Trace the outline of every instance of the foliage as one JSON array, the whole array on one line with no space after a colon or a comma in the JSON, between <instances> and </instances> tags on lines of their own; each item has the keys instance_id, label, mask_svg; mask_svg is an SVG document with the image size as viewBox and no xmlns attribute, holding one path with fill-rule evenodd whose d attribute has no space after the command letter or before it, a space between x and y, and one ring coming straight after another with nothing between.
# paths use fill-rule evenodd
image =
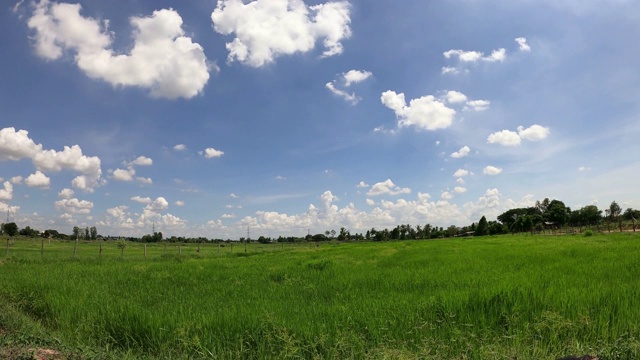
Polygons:
<instances>
[{"instance_id":1,"label":"foliage","mask_svg":"<svg viewBox=\"0 0 640 360\"><path fill-rule=\"evenodd\" d=\"M16 223L15 222L12 222L8 223L2 224L2 228L3 234L5 234L11 237L16 236L14 235L18 234L18 227Z\"/></svg>"}]
</instances>

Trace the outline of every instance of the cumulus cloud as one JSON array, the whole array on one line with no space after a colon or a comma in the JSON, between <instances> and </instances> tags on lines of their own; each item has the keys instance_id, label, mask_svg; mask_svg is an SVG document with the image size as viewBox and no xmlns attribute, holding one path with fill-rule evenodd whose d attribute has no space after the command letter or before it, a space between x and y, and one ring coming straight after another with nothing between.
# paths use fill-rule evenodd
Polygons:
<instances>
[{"instance_id":1,"label":"cumulus cloud","mask_svg":"<svg viewBox=\"0 0 640 360\"><path fill-rule=\"evenodd\" d=\"M279 56L307 52L315 48L317 41L322 40L325 50L321 56L326 57L336 55L344 52L341 41L350 37L350 5L347 1L325 3L308 7L302 0L256 0L246 4L241 0L219 0L211 16L215 31L224 35L235 35L234 40L225 44L228 52L228 62L238 61L253 67L260 67L272 62Z\"/></svg>"},{"instance_id":2,"label":"cumulus cloud","mask_svg":"<svg viewBox=\"0 0 640 360\"><path fill-rule=\"evenodd\" d=\"M177 202L176 200L175 204L174 202L175 206L179 207L183 207L185 204L185 202L183 201L178 200Z\"/></svg>"},{"instance_id":3,"label":"cumulus cloud","mask_svg":"<svg viewBox=\"0 0 640 360\"><path fill-rule=\"evenodd\" d=\"M151 198L147 197L133 196L135 197L131 197L130 200L143 204L149 204L152 202Z\"/></svg>"},{"instance_id":4,"label":"cumulus cloud","mask_svg":"<svg viewBox=\"0 0 640 360\"><path fill-rule=\"evenodd\" d=\"M463 103L467 100L467 96L464 94L460 92L456 91L448 91L446 95L446 98L447 102L452 103Z\"/></svg>"},{"instance_id":5,"label":"cumulus cloud","mask_svg":"<svg viewBox=\"0 0 640 360\"><path fill-rule=\"evenodd\" d=\"M150 158L144 156L140 156L138 157L130 163L131 165L146 166L150 166L153 164L153 160Z\"/></svg>"},{"instance_id":6,"label":"cumulus cloud","mask_svg":"<svg viewBox=\"0 0 640 360\"><path fill-rule=\"evenodd\" d=\"M331 81L324 86L334 94L342 98L353 105L357 104L361 99L354 93L350 93L345 90L353 84L361 82L367 79L372 76L371 72L359 70L351 70L346 73L343 73L339 75L337 80ZM340 87L344 89L338 88Z\"/></svg>"},{"instance_id":7,"label":"cumulus cloud","mask_svg":"<svg viewBox=\"0 0 640 360\"><path fill-rule=\"evenodd\" d=\"M483 169L483 173L487 175L497 175L501 173L503 169L492 166L487 166Z\"/></svg>"},{"instance_id":8,"label":"cumulus cloud","mask_svg":"<svg viewBox=\"0 0 640 360\"><path fill-rule=\"evenodd\" d=\"M9 181L5 181L3 184L3 188L0 188L0 200L2 200L7 201L12 199L13 195L13 186Z\"/></svg>"},{"instance_id":9,"label":"cumulus cloud","mask_svg":"<svg viewBox=\"0 0 640 360\"><path fill-rule=\"evenodd\" d=\"M433 130L448 128L452 123L456 113L454 109L448 107L441 101L430 95L411 100L407 107L404 94L389 90L381 94L381 103L395 112L397 119L397 123L399 128L413 126L418 130Z\"/></svg>"},{"instance_id":10,"label":"cumulus cloud","mask_svg":"<svg viewBox=\"0 0 640 360\"><path fill-rule=\"evenodd\" d=\"M359 188L366 188L370 186L363 181L360 181L358 185L356 186Z\"/></svg>"},{"instance_id":11,"label":"cumulus cloud","mask_svg":"<svg viewBox=\"0 0 640 360\"><path fill-rule=\"evenodd\" d=\"M135 170L132 168L126 169L126 170L117 168L119 169L114 170L113 173L113 179L119 181L123 181L127 182L132 181L135 174Z\"/></svg>"},{"instance_id":12,"label":"cumulus cloud","mask_svg":"<svg viewBox=\"0 0 640 360\"><path fill-rule=\"evenodd\" d=\"M522 126L517 127L519 136L523 139L531 141L537 141L545 139L549 135L550 131L548 127L545 127L535 124L526 129Z\"/></svg>"},{"instance_id":13,"label":"cumulus cloud","mask_svg":"<svg viewBox=\"0 0 640 360\"><path fill-rule=\"evenodd\" d=\"M372 76L372 73L368 71L360 70L351 70L346 73L342 74L342 75L344 82L344 86L348 87L352 84L357 83L359 83L366 80Z\"/></svg>"},{"instance_id":14,"label":"cumulus cloud","mask_svg":"<svg viewBox=\"0 0 640 360\"><path fill-rule=\"evenodd\" d=\"M145 210L156 212L158 211L162 211L168 209L169 205L168 201L163 197L158 197L157 199L152 202L148 204L145 208Z\"/></svg>"},{"instance_id":15,"label":"cumulus cloud","mask_svg":"<svg viewBox=\"0 0 640 360\"><path fill-rule=\"evenodd\" d=\"M101 22L96 19L82 16L80 4L57 3L46 0L42 0L36 4L33 13L27 24L34 32L33 40L36 53L47 60L57 60L67 51L73 52L76 65L89 77L102 80L114 86L133 86L149 89L152 96L172 99L179 98L190 98L201 93L209 78L209 66L202 47L184 35L182 18L176 11L169 9L156 10L150 17L131 17L130 22L133 29L133 43L128 54L119 53L111 49L113 33L108 30L108 21Z\"/></svg>"},{"instance_id":16,"label":"cumulus cloud","mask_svg":"<svg viewBox=\"0 0 640 360\"><path fill-rule=\"evenodd\" d=\"M94 204L92 202L84 200L80 200L76 198L72 198L70 199L62 199L55 202L55 207L60 211L66 214L89 214L93 208Z\"/></svg>"},{"instance_id":17,"label":"cumulus cloud","mask_svg":"<svg viewBox=\"0 0 640 360\"><path fill-rule=\"evenodd\" d=\"M35 187L39 188L48 189L50 185L50 178L48 177L40 171L38 170L33 174L29 175L25 180L25 184L30 187Z\"/></svg>"},{"instance_id":18,"label":"cumulus cloud","mask_svg":"<svg viewBox=\"0 0 640 360\"><path fill-rule=\"evenodd\" d=\"M465 108L464 106L464 110L479 111L483 111L488 109L490 104L490 101L486 100L472 100L467 102Z\"/></svg>"},{"instance_id":19,"label":"cumulus cloud","mask_svg":"<svg viewBox=\"0 0 640 360\"><path fill-rule=\"evenodd\" d=\"M70 189L66 188L64 188L58 193L58 197L62 199L69 199L73 197L74 193L74 191Z\"/></svg>"},{"instance_id":20,"label":"cumulus cloud","mask_svg":"<svg viewBox=\"0 0 640 360\"><path fill-rule=\"evenodd\" d=\"M469 62L474 63L479 61L492 62L499 62L503 61L506 57L506 51L503 47L497 50L493 50L491 54L487 56L484 55L484 53L476 51L466 51L457 49L445 51L443 54L445 58L449 59L453 57L458 59L461 62Z\"/></svg>"},{"instance_id":21,"label":"cumulus cloud","mask_svg":"<svg viewBox=\"0 0 640 360\"><path fill-rule=\"evenodd\" d=\"M367 193L368 196L391 195L407 194L411 192L411 189L407 188L401 188L393 183L389 178L383 182L379 182L373 185Z\"/></svg>"},{"instance_id":22,"label":"cumulus cloud","mask_svg":"<svg viewBox=\"0 0 640 360\"><path fill-rule=\"evenodd\" d=\"M471 173L467 170L463 169L459 169L452 175L455 177L459 178L464 177L469 175Z\"/></svg>"},{"instance_id":23,"label":"cumulus cloud","mask_svg":"<svg viewBox=\"0 0 640 360\"><path fill-rule=\"evenodd\" d=\"M207 148L203 151L201 151L198 153L204 156L204 157L208 159L221 157L224 153L223 151L217 150L213 148Z\"/></svg>"},{"instance_id":24,"label":"cumulus cloud","mask_svg":"<svg viewBox=\"0 0 640 360\"><path fill-rule=\"evenodd\" d=\"M178 144L173 147L173 149L176 151L182 151L186 150L186 145L184 144Z\"/></svg>"},{"instance_id":25,"label":"cumulus cloud","mask_svg":"<svg viewBox=\"0 0 640 360\"><path fill-rule=\"evenodd\" d=\"M518 133L508 130L504 130L497 132L493 133L488 136L487 141L490 144L499 144L505 146L515 146L521 144L521 139Z\"/></svg>"},{"instance_id":26,"label":"cumulus cloud","mask_svg":"<svg viewBox=\"0 0 640 360\"><path fill-rule=\"evenodd\" d=\"M489 135L487 141L491 144L499 144L505 146L515 146L520 144L522 139L532 141L539 141L545 139L550 133L549 128L535 124L527 128L520 126L517 128L518 132L507 130L503 130Z\"/></svg>"},{"instance_id":27,"label":"cumulus cloud","mask_svg":"<svg viewBox=\"0 0 640 360\"><path fill-rule=\"evenodd\" d=\"M81 148L77 145L70 146L65 146L63 151L49 150L44 150L42 144L36 144L28 135L28 131L24 130L16 130L12 127L0 129L0 161L5 160L17 161L26 158L30 158L38 171L45 172L56 172L64 170L70 170L82 173L72 181L72 185L86 191L91 191L100 184L101 172L101 160L97 157L91 157L84 155Z\"/></svg>"},{"instance_id":28,"label":"cumulus cloud","mask_svg":"<svg viewBox=\"0 0 640 360\"><path fill-rule=\"evenodd\" d=\"M470 150L471 149L467 146L463 146L461 149L456 152L452 153L450 156L453 158L460 158L465 157L469 154Z\"/></svg>"},{"instance_id":29,"label":"cumulus cloud","mask_svg":"<svg viewBox=\"0 0 640 360\"><path fill-rule=\"evenodd\" d=\"M22 183L23 179L23 177L21 176L13 176L15 177L11 177L10 180L11 183L17 185Z\"/></svg>"},{"instance_id":30,"label":"cumulus cloud","mask_svg":"<svg viewBox=\"0 0 640 360\"><path fill-rule=\"evenodd\" d=\"M454 192L459 194L464 193L468 190L464 187L459 187L459 186L454 188Z\"/></svg>"},{"instance_id":31,"label":"cumulus cloud","mask_svg":"<svg viewBox=\"0 0 640 360\"><path fill-rule=\"evenodd\" d=\"M527 42L527 39L523 37L517 37L519 38L515 38L515 40L518 44L519 46L519 50L525 52L530 52L531 50L531 49Z\"/></svg>"}]
</instances>

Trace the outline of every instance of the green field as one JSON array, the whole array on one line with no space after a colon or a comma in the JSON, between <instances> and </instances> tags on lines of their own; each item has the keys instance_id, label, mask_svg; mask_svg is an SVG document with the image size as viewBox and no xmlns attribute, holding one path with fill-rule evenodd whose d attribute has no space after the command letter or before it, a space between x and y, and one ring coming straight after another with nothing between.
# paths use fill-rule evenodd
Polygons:
<instances>
[{"instance_id":1,"label":"green field","mask_svg":"<svg viewBox=\"0 0 640 360\"><path fill-rule=\"evenodd\" d=\"M74 258L74 242L45 242L43 250L40 239L15 239L6 258L3 239L0 266L0 357L18 353L29 347L52 347L73 358L224 359L350 358L393 359L555 359L562 356L591 354L603 359L640 359L640 233L608 234L562 236L526 235L422 241L280 245L255 245L218 248L217 244L202 244L199 253L195 244L148 245L145 258L143 245L128 243L123 251L113 242L103 242L101 255L98 242L79 244Z\"/></svg>"}]
</instances>

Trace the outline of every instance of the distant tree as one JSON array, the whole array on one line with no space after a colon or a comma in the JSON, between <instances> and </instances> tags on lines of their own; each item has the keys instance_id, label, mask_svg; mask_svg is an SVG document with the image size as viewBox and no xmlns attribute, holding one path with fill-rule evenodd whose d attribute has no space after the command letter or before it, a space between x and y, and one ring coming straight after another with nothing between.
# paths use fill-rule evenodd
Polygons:
<instances>
[{"instance_id":1,"label":"distant tree","mask_svg":"<svg viewBox=\"0 0 640 360\"><path fill-rule=\"evenodd\" d=\"M341 226L340 231L338 236L338 240L342 241L347 240L349 240L350 236L350 234L348 230L346 228L342 227Z\"/></svg>"},{"instance_id":2,"label":"distant tree","mask_svg":"<svg viewBox=\"0 0 640 360\"><path fill-rule=\"evenodd\" d=\"M598 209L596 205L588 205L580 209L580 217L583 225L595 224L599 223L602 217L602 211Z\"/></svg>"},{"instance_id":3,"label":"distant tree","mask_svg":"<svg viewBox=\"0 0 640 360\"><path fill-rule=\"evenodd\" d=\"M11 237L15 236L18 232L18 227L16 223L15 222L12 222L8 223L2 224L2 229L3 233Z\"/></svg>"},{"instance_id":4,"label":"distant tree","mask_svg":"<svg viewBox=\"0 0 640 360\"><path fill-rule=\"evenodd\" d=\"M90 239L92 240L96 240L98 235L97 228L94 226L93 226L89 229L90 233Z\"/></svg>"},{"instance_id":5,"label":"distant tree","mask_svg":"<svg viewBox=\"0 0 640 360\"><path fill-rule=\"evenodd\" d=\"M332 229L330 233L331 234L331 238L334 238L336 234L336 231Z\"/></svg>"},{"instance_id":6,"label":"distant tree","mask_svg":"<svg viewBox=\"0 0 640 360\"><path fill-rule=\"evenodd\" d=\"M571 212L570 208L566 207L562 201L557 200L553 200L548 203L545 213L543 211L543 219L546 221L552 222L558 226L562 226L568 221L570 212Z\"/></svg>"},{"instance_id":7,"label":"distant tree","mask_svg":"<svg viewBox=\"0 0 640 360\"><path fill-rule=\"evenodd\" d=\"M81 231L79 227L74 225L72 235L73 233L73 238L74 240L79 238L80 237L80 233Z\"/></svg>"},{"instance_id":8,"label":"distant tree","mask_svg":"<svg viewBox=\"0 0 640 360\"><path fill-rule=\"evenodd\" d=\"M475 227L474 236L484 236L488 234L488 223L485 216L482 216L478 223L479 224Z\"/></svg>"},{"instance_id":9,"label":"distant tree","mask_svg":"<svg viewBox=\"0 0 640 360\"><path fill-rule=\"evenodd\" d=\"M620 220L620 216L622 212L622 208L618 205L616 201L614 201L610 204L609 211L609 216L612 222L618 222L618 225L621 232L622 230L622 223Z\"/></svg>"},{"instance_id":10,"label":"distant tree","mask_svg":"<svg viewBox=\"0 0 640 360\"><path fill-rule=\"evenodd\" d=\"M19 233L20 235L28 237L35 237L39 235L39 233L38 231L33 229L28 226L26 226L26 227L20 230Z\"/></svg>"},{"instance_id":11,"label":"distant tree","mask_svg":"<svg viewBox=\"0 0 640 360\"><path fill-rule=\"evenodd\" d=\"M458 227L454 225L452 225L447 228L447 233L448 237L453 237L457 235L458 233Z\"/></svg>"}]
</instances>

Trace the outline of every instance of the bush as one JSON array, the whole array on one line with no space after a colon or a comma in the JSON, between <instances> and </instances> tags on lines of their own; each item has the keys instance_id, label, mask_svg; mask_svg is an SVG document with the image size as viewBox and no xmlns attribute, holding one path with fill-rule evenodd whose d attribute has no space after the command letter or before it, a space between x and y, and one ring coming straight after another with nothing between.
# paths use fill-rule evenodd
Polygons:
<instances>
[{"instance_id":1,"label":"bush","mask_svg":"<svg viewBox=\"0 0 640 360\"><path fill-rule=\"evenodd\" d=\"M593 231L591 229L587 229L584 233L584 236L587 237L593 236Z\"/></svg>"}]
</instances>

